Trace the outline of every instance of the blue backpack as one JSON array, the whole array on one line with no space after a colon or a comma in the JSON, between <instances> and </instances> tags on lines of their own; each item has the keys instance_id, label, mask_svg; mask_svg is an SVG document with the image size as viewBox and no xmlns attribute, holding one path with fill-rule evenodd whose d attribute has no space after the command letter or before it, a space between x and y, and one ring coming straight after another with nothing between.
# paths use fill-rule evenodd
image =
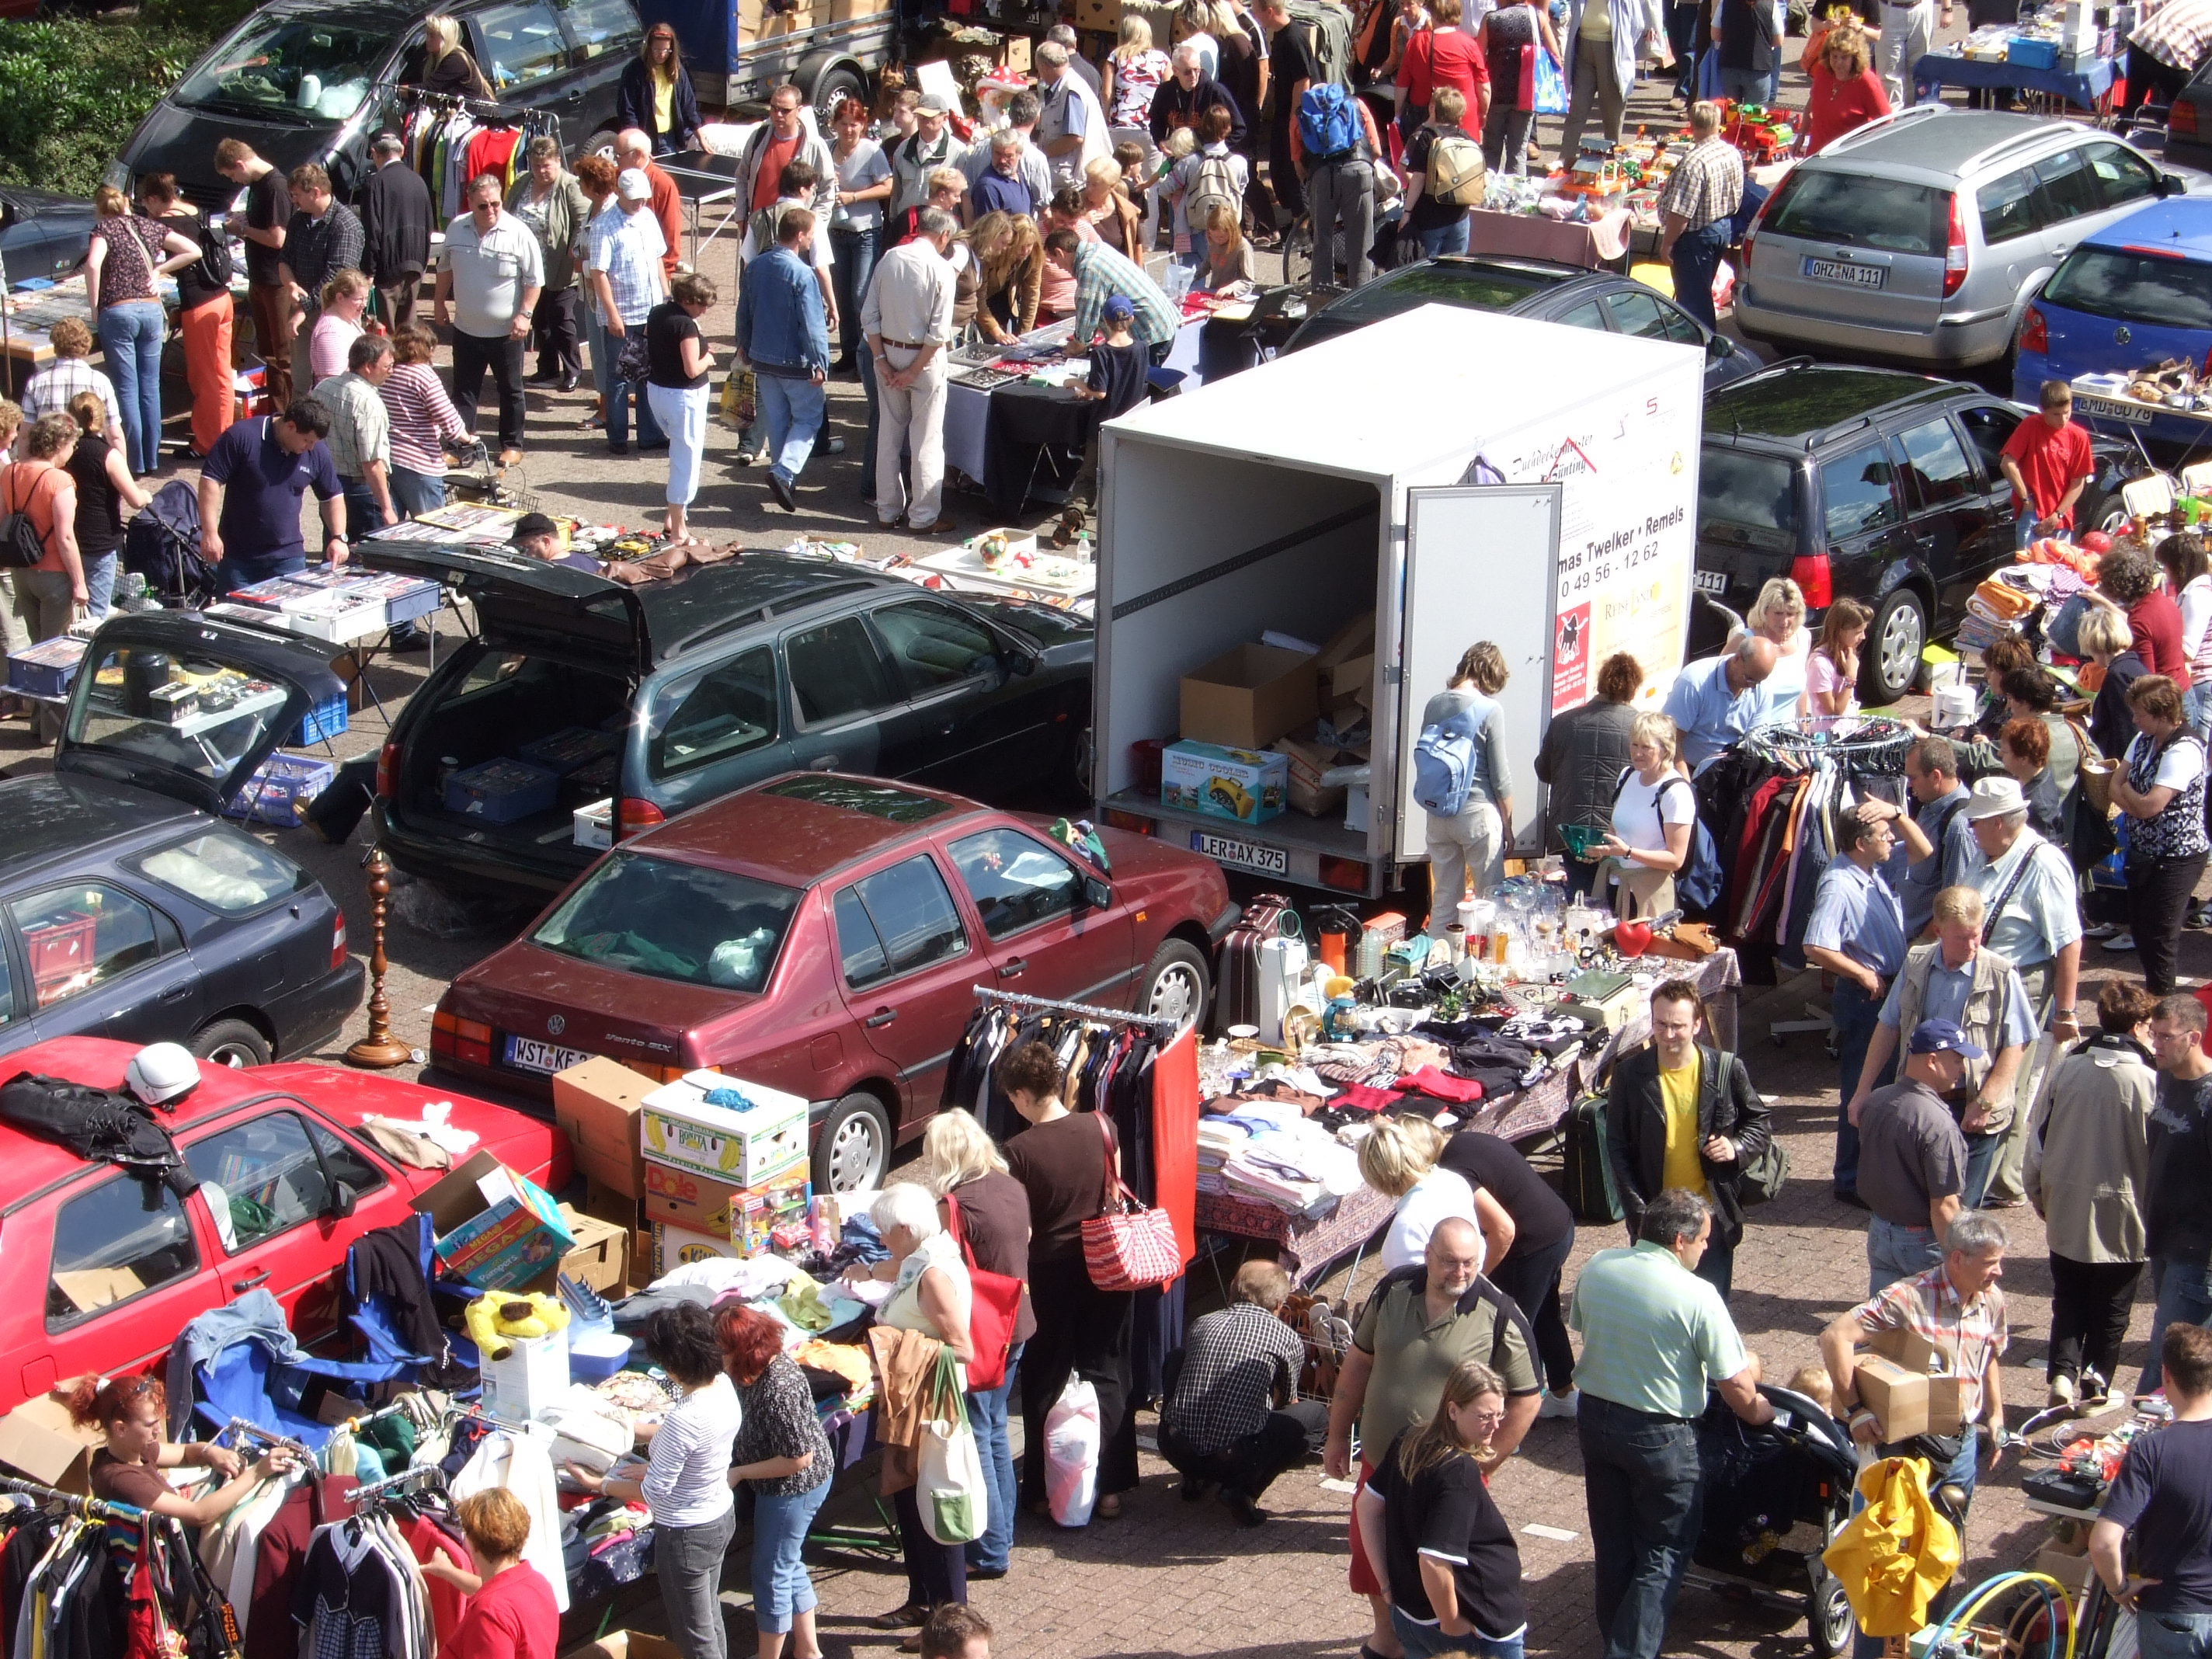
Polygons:
<instances>
[{"instance_id":1,"label":"blue backpack","mask_svg":"<svg viewBox=\"0 0 2212 1659\"><path fill-rule=\"evenodd\" d=\"M1300 137L1310 164L1353 151L1364 134L1360 108L1353 94L1343 85L1333 82L1310 86L1300 99L1297 112Z\"/></svg>"},{"instance_id":2,"label":"blue backpack","mask_svg":"<svg viewBox=\"0 0 2212 1659\"><path fill-rule=\"evenodd\" d=\"M1466 811L1474 769L1476 735L1471 714L1462 711L1424 726L1417 738L1413 756L1413 793L1417 803L1431 814L1454 818Z\"/></svg>"},{"instance_id":3,"label":"blue backpack","mask_svg":"<svg viewBox=\"0 0 2212 1659\"><path fill-rule=\"evenodd\" d=\"M1715 840L1701 817L1696 813L1692 791L1693 811L1687 860L1675 875L1675 896L1685 908L1708 909L1720 898L1725 884ZM1690 781L1674 772L1660 784L1660 796L1676 786L1691 790ZM1615 806L1635 769L1625 767L1617 781L1613 800Z\"/></svg>"}]
</instances>

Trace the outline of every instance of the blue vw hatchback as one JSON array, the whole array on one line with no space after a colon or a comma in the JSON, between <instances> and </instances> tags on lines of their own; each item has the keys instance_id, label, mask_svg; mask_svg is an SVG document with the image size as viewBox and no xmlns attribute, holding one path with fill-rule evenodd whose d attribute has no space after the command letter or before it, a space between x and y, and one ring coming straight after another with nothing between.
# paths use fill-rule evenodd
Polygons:
<instances>
[{"instance_id":1,"label":"blue vw hatchback","mask_svg":"<svg viewBox=\"0 0 2212 1659\"><path fill-rule=\"evenodd\" d=\"M2045 380L2151 369L2176 358L2204 371L2212 351L2212 201L2179 196L2146 207L2087 236L2064 260L2024 313L2016 343L2013 396L2033 406ZM2148 441L2185 446L2199 445L2212 430L2212 408L2199 416L2156 411L2153 406L2127 399L2076 395L2076 416L2109 432L2131 431Z\"/></svg>"}]
</instances>

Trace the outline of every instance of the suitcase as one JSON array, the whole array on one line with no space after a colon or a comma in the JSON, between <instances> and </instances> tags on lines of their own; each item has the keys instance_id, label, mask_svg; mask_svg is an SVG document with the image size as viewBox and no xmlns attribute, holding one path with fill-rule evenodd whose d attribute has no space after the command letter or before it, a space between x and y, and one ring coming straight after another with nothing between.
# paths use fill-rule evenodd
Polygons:
<instances>
[{"instance_id":1,"label":"suitcase","mask_svg":"<svg viewBox=\"0 0 2212 1659\"><path fill-rule=\"evenodd\" d=\"M1600 1092L1579 1097L1571 1106L1563 1125L1563 1196L1578 1223L1620 1223L1625 1217L1609 1159L1606 1134L1607 1097Z\"/></svg>"}]
</instances>

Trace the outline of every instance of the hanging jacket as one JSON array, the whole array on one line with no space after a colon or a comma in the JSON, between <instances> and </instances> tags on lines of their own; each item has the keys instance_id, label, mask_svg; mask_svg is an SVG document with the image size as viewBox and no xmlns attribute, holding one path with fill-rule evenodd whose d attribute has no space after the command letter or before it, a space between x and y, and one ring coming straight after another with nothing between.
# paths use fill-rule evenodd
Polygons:
<instances>
[{"instance_id":1,"label":"hanging jacket","mask_svg":"<svg viewBox=\"0 0 2212 1659\"><path fill-rule=\"evenodd\" d=\"M486 1436L476 1454L453 1480L449 1489L455 1500L495 1486L505 1486L531 1511L532 1528L521 1558L538 1569L551 1586L558 1609L565 1613L568 1607L568 1588L562 1553L559 1504L555 1471L546 1442L533 1436L499 1432Z\"/></svg>"},{"instance_id":2,"label":"hanging jacket","mask_svg":"<svg viewBox=\"0 0 2212 1659\"><path fill-rule=\"evenodd\" d=\"M355 1294L349 1297L349 1314L355 1312L373 1296L382 1295L395 1316L396 1335L418 1360L434 1361L445 1356L447 1340L421 1264L419 1218L411 1216L408 1220L368 1232L354 1243L352 1266Z\"/></svg>"},{"instance_id":3,"label":"hanging jacket","mask_svg":"<svg viewBox=\"0 0 2212 1659\"><path fill-rule=\"evenodd\" d=\"M171 1346L165 1378L169 1410L169 1437L180 1439L191 1419L194 1399L193 1372L196 1366L236 1342L251 1340L261 1342L276 1364L297 1364L301 1357L281 1305L267 1289L257 1287L227 1304L204 1312L187 1322Z\"/></svg>"},{"instance_id":4,"label":"hanging jacket","mask_svg":"<svg viewBox=\"0 0 2212 1659\"><path fill-rule=\"evenodd\" d=\"M355 1481L315 1473L292 1490L256 1541L256 1563L242 1652L243 1659L298 1659L301 1646L293 1618L294 1599L317 1528L354 1514Z\"/></svg>"},{"instance_id":5,"label":"hanging jacket","mask_svg":"<svg viewBox=\"0 0 2212 1659\"><path fill-rule=\"evenodd\" d=\"M1850 1519L1822 1554L1823 1563L1842 1584L1864 1633L1879 1638L1906 1636L1925 1626L1933 1596L1950 1580L1963 1559L1957 1529L1936 1510L1928 1489L1928 1463L1923 1459L1898 1457L1877 1461L1861 1472L1857 1487L1868 1506Z\"/></svg>"}]
</instances>

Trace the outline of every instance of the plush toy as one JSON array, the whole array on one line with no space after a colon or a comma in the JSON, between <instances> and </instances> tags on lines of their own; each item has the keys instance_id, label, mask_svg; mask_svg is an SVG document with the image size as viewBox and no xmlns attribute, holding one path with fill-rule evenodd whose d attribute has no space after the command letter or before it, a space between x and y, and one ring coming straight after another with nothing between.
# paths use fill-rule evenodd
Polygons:
<instances>
[{"instance_id":1,"label":"plush toy","mask_svg":"<svg viewBox=\"0 0 2212 1659\"><path fill-rule=\"evenodd\" d=\"M538 1293L491 1292L471 1302L465 1314L466 1332L487 1359L504 1360L514 1352L513 1340L546 1335L566 1328L570 1319L568 1310L557 1296Z\"/></svg>"}]
</instances>

